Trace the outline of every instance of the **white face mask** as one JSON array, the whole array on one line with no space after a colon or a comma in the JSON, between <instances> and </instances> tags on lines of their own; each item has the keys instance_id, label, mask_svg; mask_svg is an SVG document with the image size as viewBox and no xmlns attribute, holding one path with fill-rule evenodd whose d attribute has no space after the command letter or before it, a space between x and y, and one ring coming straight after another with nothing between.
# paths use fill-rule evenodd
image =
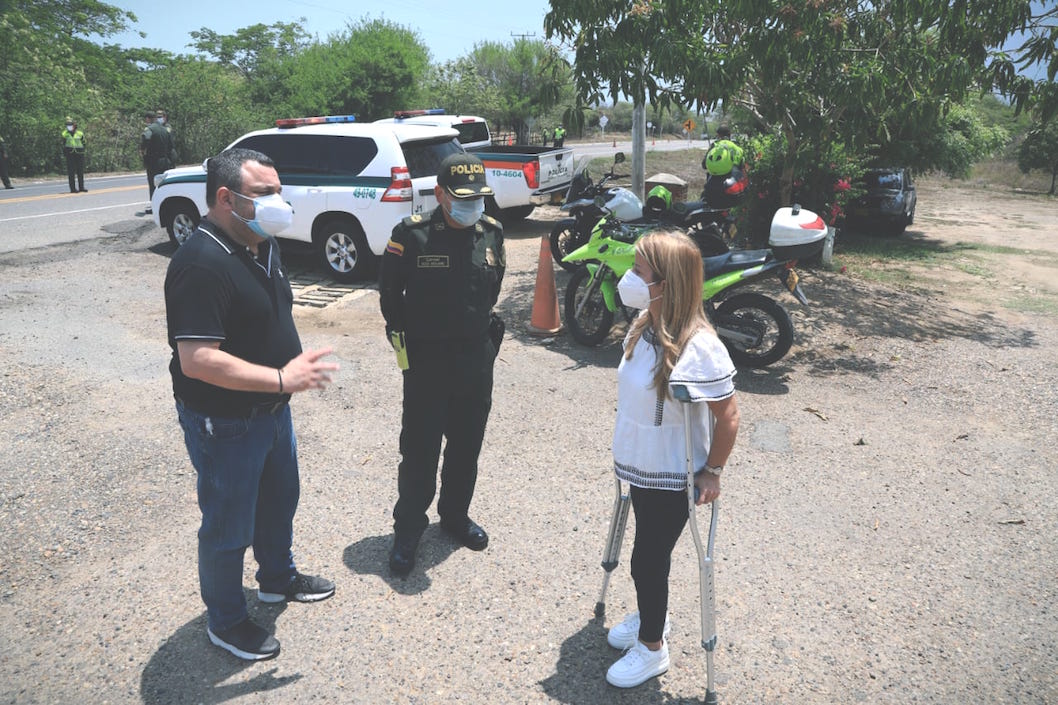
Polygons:
<instances>
[{"instance_id":1,"label":"white face mask","mask_svg":"<svg viewBox=\"0 0 1058 705\"><path fill-rule=\"evenodd\" d=\"M263 237L268 238L273 237L290 226L292 222L293 211L290 205L284 201L280 194L273 194L252 198L243 195L232 191L235 196L254 202L255 214L252 220L245 219L233 210L233 215L251 228L254 232Z\"/></svg>"},{"instance_id":2,"label":"white face mask","mask_svg":"<svg viewBox=\"0 0 1058 705\"><path fill-rule=\"evenodd\" d=\"M67 131L72 133L74 130L74 126L71 124L67 124L66 127Z\"/></svg>"},{"instance_id":3,"label":"white face mask","mask_svg":"<svg viewBox=\"0 0 1058 705\"><path fill-rule=\"evenodd\" d=\"M484 212L484 198L466 199L450 199L449 206L447 210L450 217L459 224L464 227L470 227L476 223Z\"/></svg>"},{"instance_id":4,"label":"white face mask","mask_svg":"<svg viewBox=\"0 0 1058 705\"><path fill-rule=\"evenodd\" d=\"M623 275L618 284L618 290L623 304L636 309L647 309L652 301L662 298L660 295L652 299L650 295L649 284L642 279L634 270L630 269Z\"/></svg>"}]
</instances>

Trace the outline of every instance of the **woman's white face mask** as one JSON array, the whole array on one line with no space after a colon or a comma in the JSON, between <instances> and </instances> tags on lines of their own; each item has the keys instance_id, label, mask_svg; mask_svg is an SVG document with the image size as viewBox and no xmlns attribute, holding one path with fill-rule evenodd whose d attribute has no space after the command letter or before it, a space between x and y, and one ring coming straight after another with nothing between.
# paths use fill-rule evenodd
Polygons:
<instances>
[{"instance_id":1,"label":"woman's white face mask","mask_svg":"<svg viewBox=\"0 0 1058 705\"><path fill-rule=\"evenodd\" d=\"M618 290L623 304L637 309L647 309L652 301L660 299L661 295L651 298L650 293L650 286L658 282L646 283L634 270L630 269L623 275L618 284Z\"/></svg>"},{"instance_id":2,"label":"woman's white face mask","mask_svg":"<svg viewBox=\"0 0 1058 705\"><path fill-rule=\"evenodd\" d=\"M253 219L245 219L233 210L232 214L247 225L256 233L265 238L272 238L290 226L292 222L293 211L290 205L284 201L280 194L273 194L251 198L233 191L236 196L254 202L255 214Z\"/></svg>"}]
</instances>

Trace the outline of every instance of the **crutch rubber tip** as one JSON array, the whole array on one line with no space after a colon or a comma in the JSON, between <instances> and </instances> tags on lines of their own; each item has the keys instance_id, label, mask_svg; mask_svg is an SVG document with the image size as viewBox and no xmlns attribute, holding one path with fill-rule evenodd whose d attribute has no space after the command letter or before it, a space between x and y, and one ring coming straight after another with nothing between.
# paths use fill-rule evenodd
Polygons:
<instances>
[{"instance_id":1,"label":"crutch rubber tip","mask_svg":"<svg viewBox=\"0 0 1058 705\"><path fill-rule=\"evenodd\" d=\"M605 615L605 602L597 602L594 612L596 619L602 619Z\"/></svg>"},{"instance_id":2,"label":"crutch rubber tip","mask_svg":"<svg viewBox=\"0 0 1058 705\"><path fill-rule=\"evenodd\" d=\"M705 705L718 705L718 699L716 691L707 691L705 699Z\"/></svg>"}]
</instances>

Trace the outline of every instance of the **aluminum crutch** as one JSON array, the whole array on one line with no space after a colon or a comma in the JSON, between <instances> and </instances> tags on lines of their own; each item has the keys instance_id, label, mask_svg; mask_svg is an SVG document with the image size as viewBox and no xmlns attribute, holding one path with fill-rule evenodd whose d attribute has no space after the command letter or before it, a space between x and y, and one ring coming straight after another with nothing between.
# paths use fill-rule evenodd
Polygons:
<instances>
[{"instance_id":1,"label":"aluminum crutch","mask_svg":"<svg viewBox=\"0 0 1058 705\"><path fill-rule=\"evenodd\" d=\"M601 620L605 614L605 598L612 572L618 566L621 547L627 523L630 504L630 494L622 486L621 480L615 477L616 495L605 549L602 561L602 566L605 571L600 595L595 608L595 617Z\"/></svg>"},{"instance_id":2,"label":"aluminum crutch","mask_svg":"<svg viewBox=\"0 0 1058 705\"><path fill-rule=\"evenodd\" d=\"M689 521L699 564L702 645L706 652L707 681L706 688L705 705L717 705L718 700L714 682L714 651L718 641L715 613L714 563L713 557L719 507L719 499L711 502L709 530L706 547L704 551L697 521L696 514L694 477L695 473L691 433L691 416L689 408L684 408L685 449ZM683 403L694 403L685 385L671 385L674 398Z\"/></svg>"}]
</instances>

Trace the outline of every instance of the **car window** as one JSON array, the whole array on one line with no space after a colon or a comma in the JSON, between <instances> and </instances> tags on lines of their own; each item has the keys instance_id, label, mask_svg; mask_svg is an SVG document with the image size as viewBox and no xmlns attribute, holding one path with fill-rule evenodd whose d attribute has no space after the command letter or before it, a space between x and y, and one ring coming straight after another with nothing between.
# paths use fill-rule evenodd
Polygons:
<instances>
[{"instance_id":1,"label":"car window","mask_svg":"<svg viewBox=\"0 0 1058 705\"><path fill-rule=\"evenodd\" d=\"M441 161L449 155L464 151L456 138L449 139L426 141L413 141L402 143L402 148L411 178L418 178L426 176L435 176L438 172Z\"/></svg>"},{"instance_id":2,"label":"car window","mask_svg":"<svg viewBox=\"0 0 1058 705\"><path fill-rule=\"evenodd\" d=\"M901 173L896 171L890 172L870 172L864 175L863 179L865 186L869 189L900 189L902 184Z\"/></svg>"},{"instance_id":3,"label":"car window","mask_svg":"<svg viewBox=\"0 0 1058 705\"><path fill-rule=\"evenodd\" d=\"M475 143L488 141L490 138L486 123L477 121L468 123L458 123L451 126L459 132L458 140L462 144Z\"/></svg>"},{"instance_id":4,"label":"car window","mask_svg":"<svg viewBox=\"0 0 1058 705\"><path fill-rule=\"evenodd\" d=\"M278 173L303 173L345 175L359 175L377 154L378 149L374 139L367 137L284 133L277 134L253 135L234 145L241 148L255 149L269 156L276 164Z\"/></svg>"}]
</instances>

